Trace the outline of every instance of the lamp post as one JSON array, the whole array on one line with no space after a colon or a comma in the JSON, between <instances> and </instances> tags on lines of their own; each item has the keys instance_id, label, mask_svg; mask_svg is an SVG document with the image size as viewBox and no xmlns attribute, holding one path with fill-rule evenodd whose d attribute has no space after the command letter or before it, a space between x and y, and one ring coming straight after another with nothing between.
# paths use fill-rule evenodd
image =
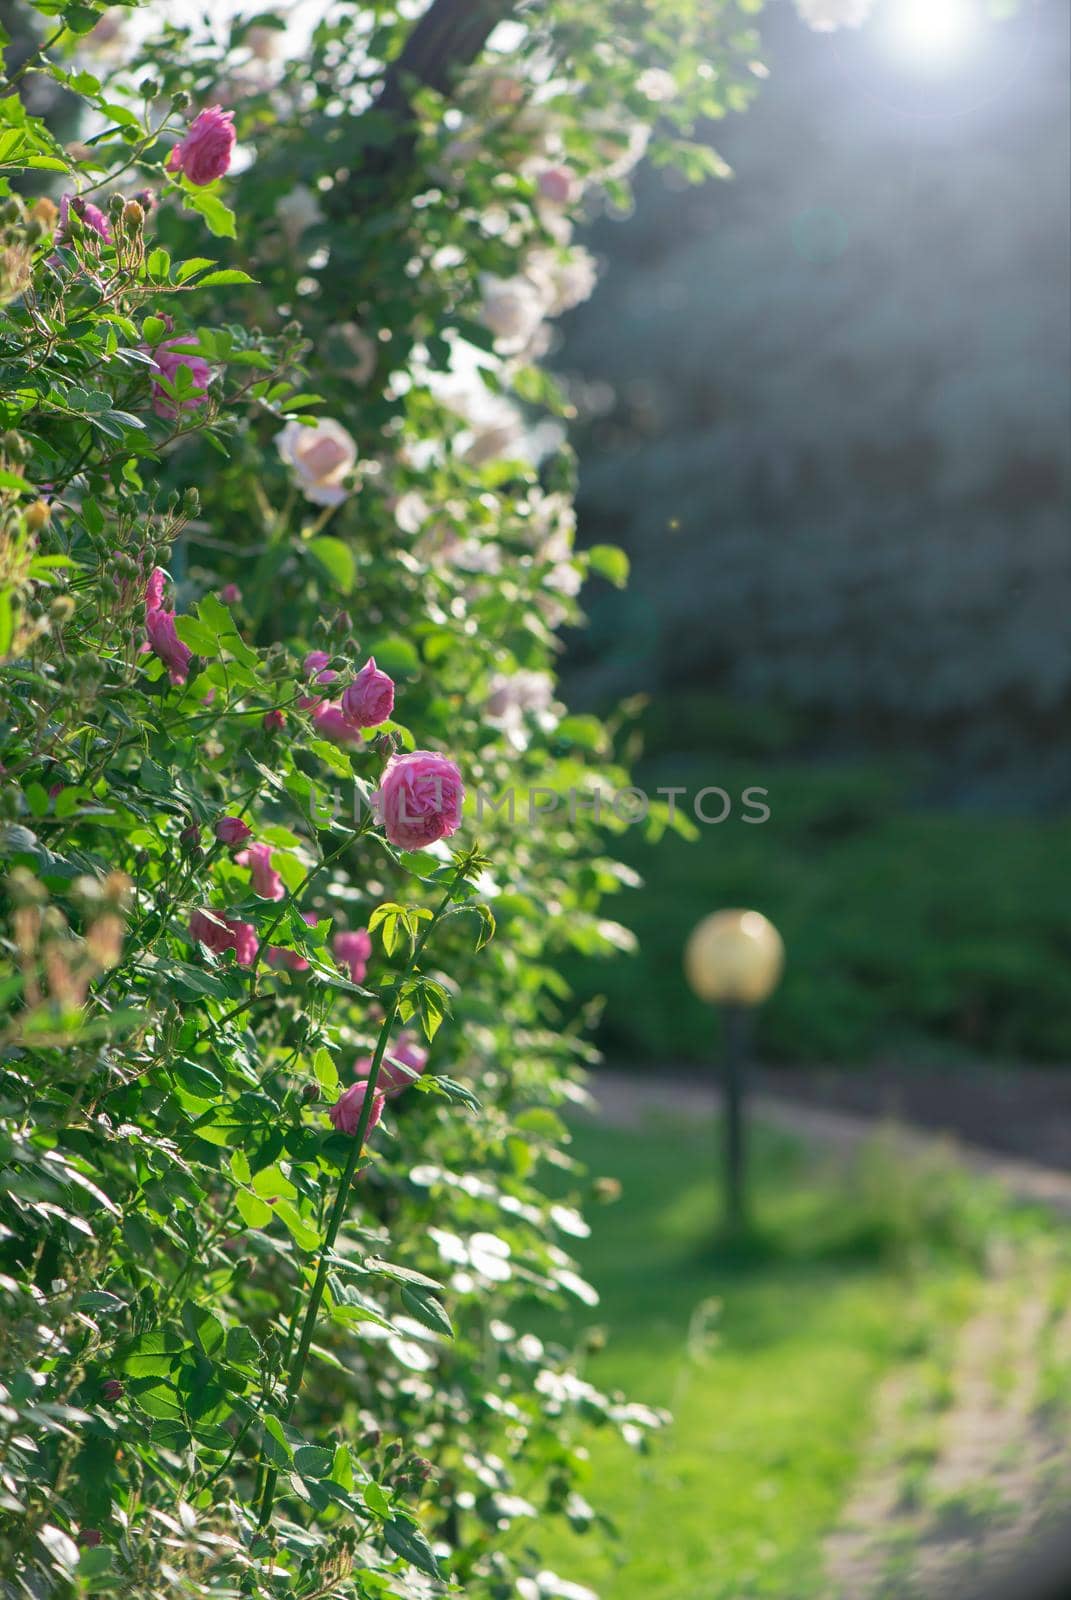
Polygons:
<instances>
[{"instance_id":1,"label":"lamp post","mask_svg":"<svg viewBox=\"0 0 1071 1600\"><path fill-rule=\"evenodd\" d=\"M784 964L784 945L778 932L765 916L753 910L727 910L710 915L697 925L690 936L684 954L685 974L698 998L722 1007L724 1028L723 1082L724 1092L724 1215L727 1234L738 1238L747 1223L745 1187L744 1064L751 1012L768 998L780 979Z\"/></svg>"}]
</instances>

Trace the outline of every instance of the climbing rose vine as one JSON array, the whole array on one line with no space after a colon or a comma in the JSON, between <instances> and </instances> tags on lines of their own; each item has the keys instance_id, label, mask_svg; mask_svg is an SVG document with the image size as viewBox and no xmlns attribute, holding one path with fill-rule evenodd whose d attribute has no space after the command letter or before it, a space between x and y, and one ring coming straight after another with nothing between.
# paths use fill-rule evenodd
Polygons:
<instances>
[{"instance_id":1,"label":"climbing rose vine","mask_svg":"<svg viewBox=\"0 0 1071 1600\"><path fill-rule=\"evenodd\" d=\"M147 1600L577 1596L540 1553L546 1519L593 1524L587 1431L612 1426L638 1446L661 1418L583 1376L577 1320L596 1300L568 1256L590 1180L571 1161L565 1111L580 1101L588 1048L568 990L569 960L627 943L603 902L625 879L590 808L571 808L542 829L474 799L521 786L572 794L625 784L607 727L564 710L554 672L559 628L577 624L583 579L625 580L620 551L574 546L568 396L547 372L557 318L594 290L595 263L573 235L583 209L627 206L629 175L643 154L699 180L719 162L688 130L746 101L755 53L750 0L559 0L515 9L502 0L337 6L288 30L274 13L193 29L91 0L37 0L5 47L0 142L0 833L4 872L0 951L0 1585L4 1600L116 1592Z\"/></svg>"}]
</instances>

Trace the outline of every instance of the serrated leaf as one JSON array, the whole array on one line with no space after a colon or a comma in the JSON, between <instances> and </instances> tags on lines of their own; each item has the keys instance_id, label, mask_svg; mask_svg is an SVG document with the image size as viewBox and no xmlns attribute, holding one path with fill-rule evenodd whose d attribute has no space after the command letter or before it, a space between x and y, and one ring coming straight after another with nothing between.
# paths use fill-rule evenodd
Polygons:
<instances>
[{"instance_id":1,"label":"serrated leaf","mask_svg":"<svg viewBox=\"0 0 1071 1600\"><path fill-rule=\"evenodd\" d=\"M235 1204L239 1214L249 1227L264 1228L270 1223L273 1213L272 1208L263 1199L246 1189L238 1189L235 1194Z\"/></svg>"},{"instance_id":2,"label":"serrated leaf","mask_svg":"<svg viewBox=\"0 0 1071 1600\"><path fill-rule=\"evenodd\" d=\"M453 1338L454 1332L449 1316L439 1300L430 1292L413 1286L403 1285L401 1289L401 1296L403 1303L416 1319L434 1331Z\"/></svg>"},{"instance_id":3,"label":"serrated leaf","mask_svg":"<svg viewBox=\"0 0 1071 1600\"><path fill-rule=\"evenodd\" d=\"M332 1468L334 1456L330 1449L311 1445L306 1445L297 1448L294 1453L294 1465L297 1472L304 1477L319 1479L326 1477Z\"/></svg>"},{"instance_id":4,"label":"serrated leaf","mask_svg":"<svg viewBox=\"0 0 1071 1600\"><path fill-rule=\"evenodd\" d=\"M426 1574L440 1580L442 1575L438 1562L425 1536L417 1526L398 1518L384 1526L384 1538L392 1551Z\"/></svg>"}]
</instances>

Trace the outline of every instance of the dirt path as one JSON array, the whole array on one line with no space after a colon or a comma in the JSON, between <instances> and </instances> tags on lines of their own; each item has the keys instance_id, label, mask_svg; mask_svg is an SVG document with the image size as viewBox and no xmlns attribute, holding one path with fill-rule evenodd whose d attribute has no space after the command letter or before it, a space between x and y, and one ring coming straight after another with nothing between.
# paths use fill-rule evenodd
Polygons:
<instances>
[{"instance_id":1,"label":"dirt path","mask_svg":"<svg viewBox=\"0 0 1071 1600\"><path fill-rule=\"evenodd\" d=\"M593 1075L592 1088L602 1114L613 1124L624 1127L637 1127L653 1115L713 1116L721 1106L718 1086L694 1078L646 1077L641 1074L602 1070ZM760 1093L752 1097L752 1106L759 1120L808 1140L835 1148L854 1149L871 1141L887 1122L871 1116L822 1108L778 1095ZM996 1153L958 1140L953 1148L970 1168L996 1181L1021 1200L1046 1205L1071 1215L1071 1173ZM907 1151L923 1154L949 1145L948 1137L897 1123L897 1139Z\"/></svg>"},{"instance_id":2,"label":"dirt path","mask_svg":"<svg viewBox=\"0 0 1071 1600\"><path fill-rule=\"evenodd\" d=\"M1064 1499L1071 1472L1062 1431L1042 1405L1047 1364L1071 1362L1071 1326L1061 1301L1066 1289L1049 1254L1037 1249L1018 1256L1006 1246L993 1262L974 1309L958 1333L950 1358L951 1389L928 1393L925 1364L892 1373L877 1394L871 1443L840 1524L826 1542L826 1563L831 1600L959 1600L975 1592L978 1581L1018 1555Z\"/></svg>"}]
</instances>

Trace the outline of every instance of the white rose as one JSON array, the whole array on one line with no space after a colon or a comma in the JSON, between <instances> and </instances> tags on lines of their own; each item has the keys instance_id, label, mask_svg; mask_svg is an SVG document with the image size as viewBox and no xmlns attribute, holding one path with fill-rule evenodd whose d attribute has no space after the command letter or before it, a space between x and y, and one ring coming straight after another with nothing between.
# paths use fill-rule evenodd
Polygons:
<instances>
[{"instance_id":1,"label":"white rose","mask_svg":"<svg viewBox=\"0 0 1071 1600\"><path fill-rule=\"evenodd\" d=\"M641 73L637 81L637 89L652 103L665 103L674 99L677 93L677 84L672 74L663 68L650 68Z\"/></svg>"},{"instance_id":2,"label":"white rose","mask_svg":"<svg viewBox=\"0 0 1071 1600\"><path fill-rule=\"evenodd\" d=\"M485 325L503 345L518 351L530 342L543 318L544 310L542 298L535 285L526 278L518 277L503 279L490 274L483 274L481 278L482 302L481 315Z\"/></svg>"},{"instance_id":3,"label":"white rose","mask_svg":"<svg viewBox=\"0 0 1071 1600\"><path fill-rule=\"evenodd\" d=\"M830 32L846 26L859 27L867 20L873 0L796 0L797 9L804 22L815 31Z\"/></svg>"},{"instance_id":4,"label":"white rose","mask_svg":"<svg viewBox=\"0 0 1071 1600\"><path fill-rule=\"evenodd\" d=\"M276 202L275 213L291 248L295 248L305 230L324 221L325 217L315 194L307 185L299 183L291 191Z\"/></svg>"},{"instance_id":5,"label":"white rose","mask_svg":"<svg viewBox=\"0 0 1071 1600\"><path fill-rule=\"evenodd\" d=\"M418 491L410 490L399 496L394 507L395 522L401 532L411 535L417 534L430 515L430 509L425 499Z\"/></svg>"},{"instance_id":6,"label":"white rose","mask_svg":"<svg viewBox=\"0 0 1071 1600\"><path fill-rule=\"evenodd\" d=\"M357 462L357 448L352 436L339 424L331 419L320 419L311 427L298 422L290 422L276 437L276 446L282 459L292 468L296 480L306 498L319 505L334 506L342 503L350 491L342 487L343 480L350 474Z\"/></svg>"},{"instance_id":7,"label":"white rose","mask_svg":"<svg viewBox=\"0 0 1071 1600\"><path fill-rule=\"evenodd\" d=\"M528 255L525 272L538 290L547 316L555 317L573 308L589 298L596 286L597 274L595 259L586 248L579 246L566 252L545 248L534 250Z\"/></svg>"}]
</instances>

